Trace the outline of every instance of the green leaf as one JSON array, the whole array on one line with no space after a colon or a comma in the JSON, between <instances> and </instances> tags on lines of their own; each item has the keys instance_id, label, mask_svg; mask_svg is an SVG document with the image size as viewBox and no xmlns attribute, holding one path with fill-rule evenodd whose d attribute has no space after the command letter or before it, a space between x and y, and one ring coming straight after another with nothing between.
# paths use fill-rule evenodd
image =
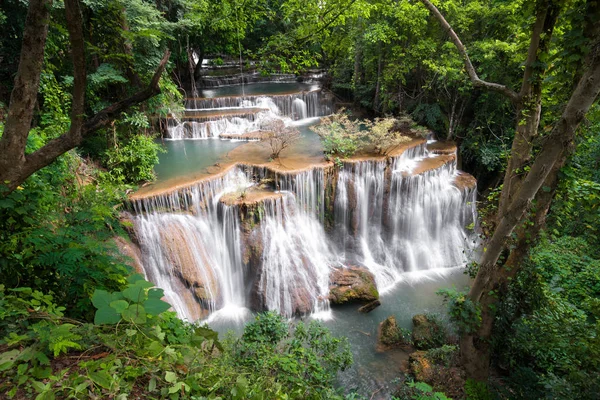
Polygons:
<instances>
[{"instance_id":1,"label":"green leaf","mask_svg":"<svg viewBox=\"0 0 600 400\"><path fill-rule=\"evenodd\" d=\"M127 301L123 300L115 300L117 301L113 301L110 303L110 307L114 309L117 313L121 313L126 309L129 307L129 303Z\"/></svg>"},{"instance_id":2,"label":"green leaf","mask_svg":"<svg viewBox=\"0 0 600 400\"><path fill-rule=\"evenodd\" d=\"M150 289L148 292L148 297L151 299L162 299L164 296L164 290L159 288L153 288L155 289Z\"/></svg>"},{"instance_id":3,"label":"green leaf","mask_svg":"<svg viewBox=\"0 0 600 400\"><path fill-rule=\"evenodd\" d=\"M171 307L169 303L156 298L149 298L148 300L144 301L143 305L145 309L147 314L151 315L156 316L163 312L168 310Z\"/></svg>"},{"instance_id":4,"label":"green leaf","mask_svg":"<svg viewBox=\"0 0 600 400\"><path fill-rule=\"evenodd\" d=\"M148 390L149 392L153 392L156 388L157 384L156 378L154 377L149 381Z\"/></svg>"},{"instance_id":5,"label":"green leaf","mask_svg":"<svg viewBox=\"0 0 600 400\"><path fill-rule=\"evenodd\" d=\"M177 381L177 374L171 371L167 371L165 374L165 380L169 383L173 383Z\"/></svg>"},{"instance_id":6,"label":"green leaf","mask_svg":"<svg viewBox=\"0 0 600 400\"><path fill-rule=\"evenodd\" d=\"M144 301L145 299L145 290L143 287L135 285L130 285L129 287L122 292L124 297L129 300L135 303L140 303Z\"/></svg>"},{"instance_id":7,"label":"green leaf","mask_svg":"<svg viewBox=\"0 0 600 400\"><path fill-rule=\"evenodd\" d=\"M98 309L106 307L109 307L111 300L111 296L107 291L99 289L98 289L94 291L94 292L91 299L93 305Z\"/></svg>"},{"instance_id":8,"label":"green leaf","mask_svg":"<svg viewBox=\"0 0 600 400\"><path fill-rule=\"evenodd\" d=\"M133 274L128 277L127 278L127 282L131 284L134 284L141 280L145 280L145 278L142 274L138 273L134 274Z\"/></svg>"},{"instance_id":9,"label":"green leaf","mask_svg":"<svg viewBox=\"0 0 600 400\"><path fill-rule=\"evenodd\" d=\"M146 312L143 306L138 304L131 305L125 310L121 314L123 318L137 324L142 324L146 322Z\"/></svg>"},{"instance_id":10,"label":"green leaf","mask_svg":"<svg viewBox=\"0 0 600 400\"><path fill-rule=\"evenodd\" d=\"M0 371L4 371L11 368L14 362L20 354L20 350L10 350L12 351L5 352L0 354Z\"/></svg>"},{"instance_id":11,"label":"green leaf","mask_svg":"<svg viewBox=\"0 0 600 400\"><path fill-rule=\"evenodd\" d=\"M93 382L102 387L106 389L110 389L112 382L112 377L107 371L101 370L100 371L90 372L89 375Z\"/></svg>"},{"instance_id":12,"label":"green leaf","mask_svg":"<svg viewBox=\"0 0 600 400\"><path fill-rule=\"evenodd\" d=\"M115 309L107 305L106 307L100 308L96 311L94 320L94 324L98 325L107 324L114 324L118 323L121 319L121 314L117 313Z\"/></svg>"}]
</instances>

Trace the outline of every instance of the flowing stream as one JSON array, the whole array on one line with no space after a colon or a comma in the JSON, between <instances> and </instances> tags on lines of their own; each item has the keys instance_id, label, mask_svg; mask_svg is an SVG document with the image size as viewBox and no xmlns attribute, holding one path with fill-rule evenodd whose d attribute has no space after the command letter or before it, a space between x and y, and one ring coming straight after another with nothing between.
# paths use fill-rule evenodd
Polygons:
<instances>
[{"instance_id":1,"label":"flowing stream","mask_svg":"<svg viewBox=\"0 0 600 400\"><path fill-rule=\"evenodd\" d=\"M389 158L347 160L340 168L324 163L288 169L245 163L243 159L201 179L131 200L135 232L141 249L145 276L164 289L166 297L180 317L192 321L207 321L217 329L241 328L256 310L275 310L288 317L301 316L325 320L333 332L349 336L358 364L342 376L341 385L361 385L367 390L376 390L388 376L384 373L379 380L368 370L376 365L380 368L398 354L376 355L374 351L377 323L394 313L402 325L408 327L411 314L438 310L441 302L432 292L451 283L461 286L467 282L461 271L477 249L476 234L475 184L457 169L455 155L437 152L424 139ZM241 135L260 128L275 117L302 129L301 149L321 154L319 140L305 127L333 110L331 102L318 88L300 84L263 83L246 86L242 97L237 86L220 87L203 92L204 98L187 100L187 119L172 120L169 129L168 153L162 156L157 172L161 181L168 182L180 175L218 163L231 151L243 151L240 142L189 139L219 138L223 135ZM359 265L374 275L384 305L367 315L356 313L356 306L331 307L329 303L330 275L333 269ZM253 110L244 116L232 116L232 108L243 112Z\"/></svg>"}]
</instances>

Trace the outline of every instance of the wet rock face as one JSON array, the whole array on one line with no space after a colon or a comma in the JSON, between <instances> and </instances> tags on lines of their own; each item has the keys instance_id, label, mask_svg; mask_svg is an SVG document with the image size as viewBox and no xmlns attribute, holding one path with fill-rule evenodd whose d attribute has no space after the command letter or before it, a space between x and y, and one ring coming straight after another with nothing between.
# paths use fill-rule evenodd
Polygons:
<instances>
[{"instance_id":1,"label":"wet rock face","mask_svg":"<svg viewBox=\"0 0 600 400\"><path fill-rule=\"evenodd\" d=\"M333 271L330 276L330 292L329 299L334 304L341 304L359 302L371 302L377 300L379 296L373 274L365 268L359 267L350 267L348 268L338 268Z\"/></svg>"},{"instance_id":2,"label":"wet rock face","mask_svg":"<svg viewBox=\"0 0 600 400\"><path fill-rule=\"evenodd\" d=\"M211 304L219 303L220 298L220 288L214 271L210 265L209 259L203 251L196 254L191 250L198 246L189 238L185 236L184 232L176 225L164 226L164 231L161 233L163 245L163 251L173 268L173 272L187 288L190 288L196 299L205 308L210 308Z\"/></svg>"}]
</instances>

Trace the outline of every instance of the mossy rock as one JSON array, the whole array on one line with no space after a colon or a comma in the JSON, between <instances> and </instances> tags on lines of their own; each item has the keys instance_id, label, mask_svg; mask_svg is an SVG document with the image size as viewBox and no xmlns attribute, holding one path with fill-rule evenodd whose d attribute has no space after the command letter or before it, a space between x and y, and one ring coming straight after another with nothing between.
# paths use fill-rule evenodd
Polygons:
<instances>
[{"instance_id":1,"label":"mossy rock","mask_svg":"<svg viewBox=\"0 0 600 400\"><path fill-rule=\"evenodd\" d=\"M379 299L379 294L375 282L374 276L366 269L358 267L352 267L348 268L339 268L333 271L330 276L330 301L334 304L359 303L367 303Z\"/></svg>"},{"instance_id":2,"label":"mossy rock","mask_svg":"<svg viewBox=\"0 0 600 400\"><path fill-rule=\"evenodd\" d=\"M390 316L383 321L380 325L378 341L387 346L391 346L395 345L400 344L402 337L401 331L397 324L396 320L394 316Z\"/></svg>"},{"instance_id":3,"label":"mossy rock","mask_svg":"<svg viewBox=\"0 0 600 400\"><path fill-rule=\"evenodd\" d=\"M409 369L410 373L414 376L416 381L425 382L429 382L433 379L434 371L433 365L427 357L427 353L424 351L417 351L410 354L409 359Z\"/></svg>"}]
</instances>

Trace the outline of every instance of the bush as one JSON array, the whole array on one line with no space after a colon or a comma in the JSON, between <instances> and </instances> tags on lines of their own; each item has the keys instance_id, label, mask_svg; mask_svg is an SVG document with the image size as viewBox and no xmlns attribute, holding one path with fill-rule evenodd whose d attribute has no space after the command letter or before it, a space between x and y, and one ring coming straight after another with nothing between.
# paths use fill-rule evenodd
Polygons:
<instances>
[{"instance_id":1,"label":"bush","mask_svg":"<svg viewBox=\"0 0 600 400\"><path fill-rule=\"evenodd\" d=\"M97 309L95 325L63 317L64 308L56 305L52 296L29 289L7 290L0 284L0 392L8 397L45 399L64 398L78 399L123 397L148 398L289 398L294 399L317 398L340 398L331 387L337 371L350 365L351 357L346 340L331 337L328 331L316 322L290 327L281 316L272 313L260 314L239 339L231 337L221 343L217 333L206 327L200 327L179 320L174 313L164 311L170 306L161 300L164 293L138 275L132 275L123 291L95 291L92 301Z\"/></svg>"},{"instance_id":2,"label":"bush","mask_svg":"<svg viewBox=\"0 0 600 400\"><path fill-rule=\"evenodd\" d=\"M359 151L368 152L372 152L382 155L387 155L394 147L411 140L409 137L405 136L398 130L393 129L397 121L392 118L378 118L373 121L363 120L351 120L348 115L343 110L338 113L331 116L322 118L321 123L310 128L320 136L323 146L325 155L327 159L341 159L349 157Z\"/></svg>"},{"instance_id":3,"label":"bush","mask_svg":"<svg viewBox=\"0 0 600 400\"><path fill-rule=\"evenodd\" d=\"M104 159L104 163L108 169L107 176L111 182L124 183L137 183L145 181L151 181L155 179L155 175L153 170L154 166L159 161L158 154L165 151L160 144L155 142L152 138L139 133L133 137L123 145L109 149L105 152Z\"/></svg>"}]
</instances>

